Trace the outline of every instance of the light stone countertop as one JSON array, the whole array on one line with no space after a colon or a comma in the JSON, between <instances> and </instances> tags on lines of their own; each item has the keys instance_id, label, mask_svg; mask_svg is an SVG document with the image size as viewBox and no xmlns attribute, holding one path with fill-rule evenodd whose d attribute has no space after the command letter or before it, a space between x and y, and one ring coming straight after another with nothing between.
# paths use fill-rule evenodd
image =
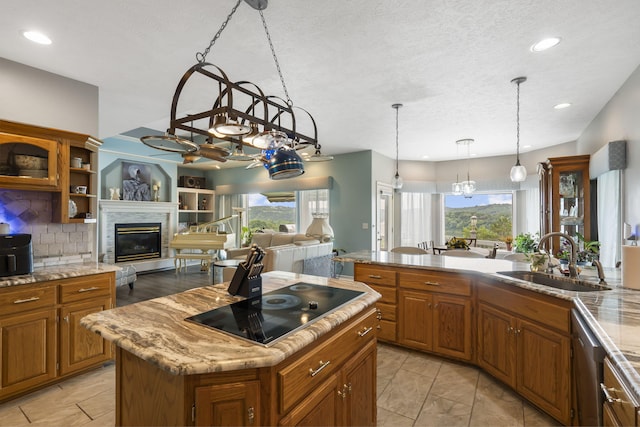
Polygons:
<instances>
[{"instance_id":1,"label":"light stone countertop","mask_svg":"<svg viewBox=\"0 0 640 427\"><path fill-rule=\"evenodd\" d=\"M12 276L4 277L0 277L0 288L57 280L74 277L78 277L107 272L118 271L122 269L116 265L93 262L87 262L85 263L75 263L40 267L34 268L33 274Z\"/></svg>"},{"instance_id":2,"label":"light stone countertop","mask_svg":"<svg viewBox=\"0 0 640 427\"><path fill-rule=\"evenodd\" d=\"M231 296L227 291L228 284L220 284L193 289L180 293L91 314L81 319L82 325L125 350L162 369L177 375L198 374L274 366L374 304L381 296L363 283L348 280L327 278L276 271L263 273L263 293L301 282L365 291L364 295L277 341L268 347L226 334L205 326L184 320L186 318L245 298Z\"/></svg>"},{"instance_id":3,"label":"light stone countertop","mask_svg":"<svg viewBox=\"0 0 640 427\"><path fill-rule=\"evenodd\" d=\"M629 385L640 400L640 290L624 288L621 278L620 269L605 269L606 283L612 290L593 292L578 292L562 290L496 274L499 271L520 271L529 269L530 264L497 259L451 257L439 255L410 255L381 251L360 251L333 257L337 261L403 267L420 268L469 274L478 274L507 284L564 299L571 300L602 344L610 358L627 378ZM595 268L584 268L580 274L582 279L592 280L595 285L598 281Z\"/></svg>"}]
</instances>

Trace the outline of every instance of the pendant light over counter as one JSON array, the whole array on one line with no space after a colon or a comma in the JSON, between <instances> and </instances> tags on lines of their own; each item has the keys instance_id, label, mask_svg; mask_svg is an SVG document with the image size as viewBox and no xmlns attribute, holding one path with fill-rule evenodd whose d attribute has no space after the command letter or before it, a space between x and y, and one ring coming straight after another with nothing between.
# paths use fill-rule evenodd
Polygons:
<instances>
[{"instance_id":1,"label":"pendant light over counter","mask_svg":"<svg viewBox=\"0 0 640 427\"><path fill-rule=\"evenodd\" d=\"M512 182L521 182L525 180L527 176L527 172L525 167L520 164L519 154L520 142L520 84L526 81L528 79L525 77L518 77L511 80L511 83L515 83L517 87L517 112L516 116L517 128L517 142L516 159L516 163L511 169L510 174L510 178Z\"/></svg>"},{"instance_id":2,"label":"pendant light over counter","mask_svg":"<svg viewBox=\"0 0 640 427\"><path fill-rule=\"evenodd\" d=\"M393 107L396 111L396 170L395 175L392 181L392 187L396 190L401 189L403 185L403 181L399 174L399 170L398 166L399 160L399 142L398 119L398 110L404 105L397 103L392 105L392 109Z\"/></svg>"}]
</instances>

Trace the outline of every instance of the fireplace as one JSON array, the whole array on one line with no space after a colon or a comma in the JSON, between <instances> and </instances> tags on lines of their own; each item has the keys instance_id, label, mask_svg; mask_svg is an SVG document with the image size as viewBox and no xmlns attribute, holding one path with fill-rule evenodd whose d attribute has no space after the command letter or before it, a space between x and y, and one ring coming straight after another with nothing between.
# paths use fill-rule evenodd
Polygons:
<instances>
[{"instance_id":1,"label":"fireplace","mask_svg":"<svg viewBox=\"0 0 640 427\"><path fill-rule=\"evenodd\" d=\"M115 223L115 262L126 262L153 259L162 257L161 251L162 247L162 242L161 223Z\"/></svg>"}]
</instances>

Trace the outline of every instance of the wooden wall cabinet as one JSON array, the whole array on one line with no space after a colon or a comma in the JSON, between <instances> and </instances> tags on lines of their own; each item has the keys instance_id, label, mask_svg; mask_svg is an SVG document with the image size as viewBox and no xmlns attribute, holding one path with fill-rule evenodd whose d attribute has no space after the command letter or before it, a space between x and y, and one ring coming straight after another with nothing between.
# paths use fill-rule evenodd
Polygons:
<instances>
[{"instance_id":1,"label":"wooden wall cabinet","mask_svg":"<svg viewBox=\"0 0 640 427\"><path fill-rule=\"evenodd\" d=\"M566 425L571 425L571 377L570 302L562 300L555 301L532 292L513 292L501 288L494 283L488 284L479 283L478 302L478 365L492 375L510 386L523 396Z\"/></svg>"},{"instance_id":2,"label":"wooden wall cabinet","mask_svg":"<svg viewBox=\"0 0 640 427\"><path fill-rule=\"evenodd\" d=\"M428 271L413 270L416 272L401 271L398 273L399 291L399 330L398 343L405 346L435 353L466 361L473 361L472 310L472 293L471 280L461 275Z\"/></svg>"},{"instance_id":3,"label":"wooden wall cabinet","mask_svg":"<svg viewBox=\"0 0 640 427\"><path fill-rule=\"evenodd\" d=\"M7 189L50 192L52 196L52 221L59 223L95 223L97 216L97 199L98 183L97 179L98 161L98 150L102 142L88 135L0 120L0 186ZM46 169L41 164L37 170L20 169L15 165L14 154L26 154L46 160ZM72 192L70 186L84 186L88 189L84 194ZM72 167L73 158L80 158L82 167Z\"/></svg>"},{"instance_id":4,"label":"wooden wall cabinet","mask_svg":"<svg viewBox=\"0 0 640 427\"><path fill-rule=\"evenodd\" d=\"M541 220L540 231L541 235L551 232L565 232L575 239L576 233L582 234L586 240L591 240L591 203L589 171L589 154L580 156L574 156L550 158L545 162L538 165L538 171L540 182ZM555 254L561 250L561 243L559 238L552 238L552 252Z\"/></svg>"},{"instance_id":5,"label":"wooden wall cabinet","mask_svg":"<svg viewBox=\"0 0 640 427\"><path fill-rule=\"evenodd\" d=\"M7 400L60 380L71 374L97 366L112 358L112 345L79 324L80 318L90 313L112 308L115 292L115 273L100 274L33 284L19 285L0 289L0 383L0 401Z\"/></svg>"}]
</instances>

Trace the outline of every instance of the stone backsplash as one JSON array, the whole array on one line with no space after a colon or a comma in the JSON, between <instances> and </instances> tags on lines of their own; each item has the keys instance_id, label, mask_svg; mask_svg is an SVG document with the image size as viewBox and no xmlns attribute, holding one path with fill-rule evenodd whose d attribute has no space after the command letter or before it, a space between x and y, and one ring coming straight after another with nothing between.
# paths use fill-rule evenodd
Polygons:
<instances>
[{"instance_id":1,"label":"stone backsplash","mask_svg":"<svg viewBox=\"0 0 640 427\"><path fill-rule=\"evenodd\" d=\"M63 224L52 222L52 193L47 192L29 191L0 190L0 221L9 224L11 234L22 233L31 234L35 267L73 263L95 260L96 225L83 223Z\"/></svg>"}]
</instances>

